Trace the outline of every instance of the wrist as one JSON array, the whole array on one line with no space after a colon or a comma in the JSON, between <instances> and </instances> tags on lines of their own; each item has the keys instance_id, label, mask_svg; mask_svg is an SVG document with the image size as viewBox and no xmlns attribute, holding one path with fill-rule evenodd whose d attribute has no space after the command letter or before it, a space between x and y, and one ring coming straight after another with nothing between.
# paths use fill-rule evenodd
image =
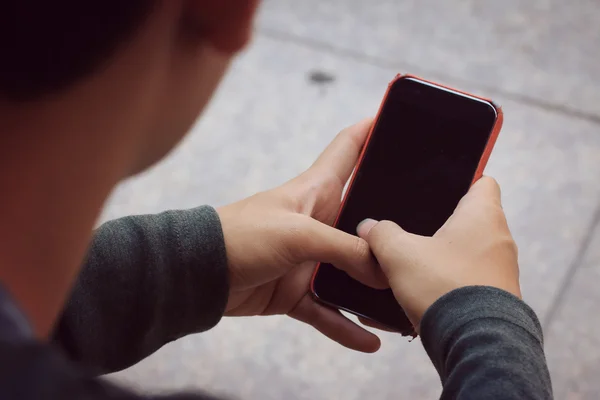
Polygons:
<instances>
[{"instance_id":1,"label":"wrist","mask_svg":"<svg viewBox=\"0 0 600 400\"><path fill-rule=\"evenodd\" d=\"M236 229L234 224L239 218L234 216L235 210L234 204L223 206L216 209L217 215L219 216L223 238L223 247L225 251L225 266L227 270L228 288L227 301L224 312L224 316L238 316L239 314L237 309L242 305L247 298L245 290L239 290L240 274L235 271L240 271L240 265L242 261L235 251L234 236Z\"/></svg>"}]
</instances>

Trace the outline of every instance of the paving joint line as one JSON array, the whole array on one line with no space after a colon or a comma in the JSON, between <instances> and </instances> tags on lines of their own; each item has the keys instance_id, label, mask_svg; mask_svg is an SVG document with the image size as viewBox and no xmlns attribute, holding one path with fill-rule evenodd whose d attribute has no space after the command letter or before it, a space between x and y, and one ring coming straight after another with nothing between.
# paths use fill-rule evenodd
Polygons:
<instances>
[{"instance_id":1,"label":"paving joint line","mask_svg":"<svg viewBox=\"0 0 600 400\"><path fill-rule=\"evenodd\" d=\"M268 28L257 28L256 32L269 38L281 41L290 42L319 51L326 51L345 58L349 58L359 62L381 68L403 70L420 71L424 75L432 76L441 79L465 84L489 93L498 95L513 101L551 112L555 112L570 117L583 120L600 125L600 115L598 115L566 107L562 105L544 101L538 98L504 90L466 79L442 73L438 71L425 69L408 63L402 63L393 61L386 58L366 55L349 49L338 47L328 43L313 39L302 37L292 34Z\"/></svg>"}]
</instances>

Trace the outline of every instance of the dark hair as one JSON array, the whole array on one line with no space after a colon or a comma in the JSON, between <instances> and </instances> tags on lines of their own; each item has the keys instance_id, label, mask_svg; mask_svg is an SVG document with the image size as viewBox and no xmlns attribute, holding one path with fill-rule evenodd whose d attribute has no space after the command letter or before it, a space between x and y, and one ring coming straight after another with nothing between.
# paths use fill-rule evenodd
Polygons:
<instances>
[{"instance_id":1,"label":"dark hair","mask_svg":"<svg viewBox=\"0 0 600 400\"><path fill-rule=\"evenodd\" d=\"M65 89L87 75L102 67L119 45L129 38L143 22L155 4L155 0L5 0L0 8L0 98L13 101L25 101Z\"/></svg>"}]
</instances>

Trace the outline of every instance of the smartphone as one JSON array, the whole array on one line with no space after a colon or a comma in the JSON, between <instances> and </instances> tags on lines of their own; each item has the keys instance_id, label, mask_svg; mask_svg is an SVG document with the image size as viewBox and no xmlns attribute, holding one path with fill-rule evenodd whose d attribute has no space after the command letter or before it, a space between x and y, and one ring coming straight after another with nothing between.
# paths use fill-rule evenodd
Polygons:
<instances>
[{"instance_id":1,"label":"smartphone","mask_svg":"<svg viewBox=\"0 0 600 400\"><path fill-rule=\"evenodd\" d=\"M356 234L356 226L366 218L393 221L410 233L431 237L450 217L460 200L481 176L502 125L503 115L501 109L491 101L409 75L399 75L390 84L360 156L335 223L335 227L350 234ZM365 286L331 264L322 263L317 266L311 282L312 294L320 302L374 321L407 335L414 333L412 325L389 289L379 290Z\"/></svg>"}]
</instances>

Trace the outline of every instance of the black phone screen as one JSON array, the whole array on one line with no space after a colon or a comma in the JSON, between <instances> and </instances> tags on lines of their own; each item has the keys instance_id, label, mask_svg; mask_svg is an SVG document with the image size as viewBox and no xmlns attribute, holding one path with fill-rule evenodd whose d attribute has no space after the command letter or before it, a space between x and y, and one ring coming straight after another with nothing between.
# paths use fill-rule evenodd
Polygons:
<instances>
[{"instance_id":1,"label":"black phone screen","mask_svg":"<svg viewBox=\"0 0 600 400\"><path fill-rule=\"evenodd\" d=\"M470 187L497 118L496 110L490 103L406 76L393 82L375 125L360 165L357 169L336 226L340 230L356 235L356 226L366 218L394 221L408 232L431 237L447 220ZM376 290L359 283L330 264L321 264L313 284L314 294L322 301L372 319L404 332L408 332L413 329L390 290Z\"/></svg>"}]
</instances>

